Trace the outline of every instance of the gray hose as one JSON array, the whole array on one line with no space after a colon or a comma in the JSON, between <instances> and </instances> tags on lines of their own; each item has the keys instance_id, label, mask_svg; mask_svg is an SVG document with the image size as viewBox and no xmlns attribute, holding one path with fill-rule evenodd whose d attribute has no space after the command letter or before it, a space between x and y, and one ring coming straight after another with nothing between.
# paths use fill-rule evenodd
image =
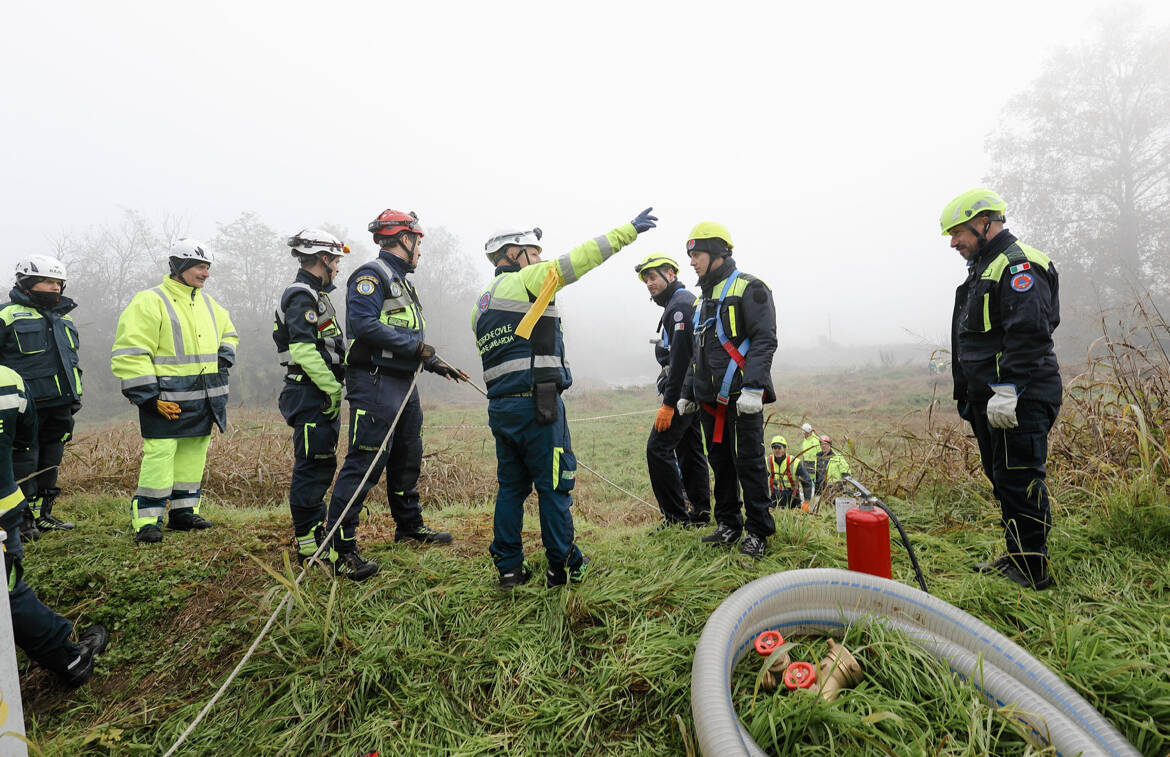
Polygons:
<instances>
[{"instance_id":1,"label":"gray hose","mask_svg":"<svg viewBox=\"0 0 1170 757\"><path fill-rule=\"evenodd\" d=\"M1137 750L1108 722L1063 681L1015 643L966 612L910 586L876 576L837 569L807 569L779 573L756 580L733 593L711 614L698 643L692 670L692 709L699 748L706 756L765 755L740 722L731 698L731 672L761 631L775 628L783 634L820 633L841 637L848 624L880 622L901 631L978 689L993 707L1014 706L1009 714L1022 726L1028 739L1038 746L1055 746L1059 754L1137 756Z\"/></svg>"}]
</instances>

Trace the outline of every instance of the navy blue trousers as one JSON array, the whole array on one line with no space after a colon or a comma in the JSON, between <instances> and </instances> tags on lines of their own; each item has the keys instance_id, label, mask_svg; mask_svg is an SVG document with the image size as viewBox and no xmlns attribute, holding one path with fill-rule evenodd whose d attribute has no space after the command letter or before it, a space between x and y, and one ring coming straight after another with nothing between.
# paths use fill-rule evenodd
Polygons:
<instances>
[{"instance_id":1,"label":"navy blue trousers","mask_svg":"<svg viewBox=\"0 0 1170 757\"><path fill-rule=\"evenodd\" d=\"M1018 426L1013 429L996 429L989 425L985 403L971 407L971 424L979 446L981 461L986 476L993 486L993 492L1001 507L1001 519L1008 553L1024 555L1023 562L1033 576L1043 575L1047 566L1047 535L1052 523L1046 477L1047 437L1059 411L1059 404L1028 400L1021 396L1016 408Z\"/></svg>"},{"instance_id":2,"label":"navy blue trousers","mask_svg":"<svg viewBox=\"0 0 1170 757\"><path fill-rule=\"evenodd\" d=\"M33 590L23 579L23 550L20 540L18 525L14 524L7 531L4 560L9 589L9 600L15 643L34 661L53 672L63 675L67 672L68 665L77 659L81 652L80 648L69 639L74 627L67 619L51 610L38 598Z\"/></svg>"},{"instance_id":3,"label":"navy blue trousers","mask_svg":"<svg viewBox=\"0 0 1170 757\"><path fill-rule=\"evenodd\" d=\"M279 406L284 419L293 429L294 462L289 491L289 502L295 536L307 535L318 523L325 521L326 509L324 499L336 471L336 452L339 435L340 417L330 420L321 409L329 399L318 387L306 378L302 383L285 385L279 397Z\"/></svg>"},{"instance_id":4,"label":"navy blue trousers","mask_svg":"<svg viewBox=\"0 0 1170 757\"><path fill-rule=\"evenodd\" d=\"M522 531L525 500L534 487L537 493L541 532L549 567L567 567L572 570L581 564L583 555L574 543L574 526L570 510L577 466L561 399L557 397L558 421L548 425L540 425L536 419L534 399L530 397L505 397L491 400L489 404L489 422L496 444L498 490L494 518L494 539L489 550L499 571L504 574L515 569L523 562Z\"/></svg>"},{"instance_id":5,"label":"navy blue trousers","mask_svg":"<svg viewBox=\"0 0 1170 757\"><path fill-rule=\"evenodd\" d=\"M707 452L714 479L714 512L716 522L730 527L738 532L744 528L762 538L770 537L776 530L771 512L767 470L763 442L763 413L738 415L735 396L727 405L721 443L713 442L715 416L703 409L700 418L707 445Z\"/></svg>"},{"instance_id":6,"label":"navy blue trousers","mask_svg":"<svg viewBox=\"0 0 1170 757\"><path fill-rule=\"evenodd\" d=\"M334 540L334 548L340 552L351 551L356 547L356 531L365 497L385 471L389 507L398 529L412 534L424 526L417 488L422 456L421 430L423 417L417 388L406 396L412 378L380 373L374 374L357 367L346 375L347 396L350 407L350 425L347 454L335 484L329 506L327 527L331 530L352 496L357 495ZM405 406L386 449L380 456L376 453L404 402ZM364 486L358 487L368 468L372 470Z\"/></svg>"},{"instance_id":7,"label":"navy blue trousers","mask_svg":"<svg viewBox=\"0 0 1170 757\"><path fill-rule=\"evenodd\" d=\"M664 519L669 523L682 523L686 522L707 523L710 518L710 481L707 458L703 447L700 426L694 414L684 416L676 413L669 428L664 433L651 429L646 448L648 472L653 490ZM693 511L688 513L684 497L684 489Z\"/></svg>"}]
</instances>

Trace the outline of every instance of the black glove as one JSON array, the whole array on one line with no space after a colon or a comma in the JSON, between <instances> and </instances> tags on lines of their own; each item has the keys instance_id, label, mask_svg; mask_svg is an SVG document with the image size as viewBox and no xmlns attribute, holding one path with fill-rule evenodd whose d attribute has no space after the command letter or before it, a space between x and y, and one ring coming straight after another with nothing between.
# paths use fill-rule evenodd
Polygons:
<instances>
[{"instance_id":1,"label":"black glove","mask_svg":"<svg viewBox=\"0 0 1170 757\"><path fill-rule=\"evenodd\" d=\"M432 355L429 359L424 360L423 366L427 371L452 380L460 381L469 378L463 372L449 365L437 357Z\"/></svg>"},{"instance_id":2,"label":"black glove","mask_svg":"<svg viewBox=\"0 0 1170 757\"><path fill-rule=\"evenodd\" d=\"M427 367L426 363L435 358L436 352L434 347L421 341L416 354L416 356L424 362L424 367Z\"/></svg>"},{"instance_id":3,"label":"black glove","mask_svg":"<svg viewBox=\"0 0 1170 757\"><path fill-rule=\"evenodd\" d=\"M969 422L971 421L972 416L970 404L967 400L959 400L957 403L957 411L960 418Z\"/></svg>"},{"instance_id":4,"label":"black glove","mask_svg":"<svg viewBox=\"0 0 1170 757\"><path fill-rule=\"evenodd\" d=\"M223 374L227 374L232 366L231 362L227 358L223 357L218 357L218 371Z\"/></svg>"}]
</instances>

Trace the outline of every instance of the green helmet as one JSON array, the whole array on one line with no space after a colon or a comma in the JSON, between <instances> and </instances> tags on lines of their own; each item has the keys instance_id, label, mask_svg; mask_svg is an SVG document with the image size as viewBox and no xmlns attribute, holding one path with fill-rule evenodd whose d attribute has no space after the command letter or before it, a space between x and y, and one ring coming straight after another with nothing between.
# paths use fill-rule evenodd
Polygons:
<instances>
[{"instance_id":1,"label":"green helmet","mask_svg":"<svg viewBox=\"0 0 1170 757\"><path fill-rule=\"evenodd\" d=\"M641 262L636 265L634 269L637 276L641 279L642 273L664 266L672 269L677 276L680 270L678 263L672 258L662 253L652 253L644 258Z\"/></svg>"},{"instance_id":2,"label":"green helmet","mask_svg":"<svg viewBox=\"0 0 1170 757\"><path fill-rule=\"evenodd\" d=\"M786 437L778 435L772 438L770 445L771 447L779 446L783 446L787 447Z\"/></svg>"},{"instance_id":3,"label":"green helmet","mask_svg":"<svg viewBox=\"0 0 1170 757\"><path fill-rule=\"evenodd\" d=\"M954 228L969 221L980 213L989 211L993 213L993 220L1004 220L1004 213L1007 207L1005 201L995 192L986 188L974 188L961 194L949 202L944 208L940 217L940 224L943 236L949 236Z\"/></svg>"},{"instance_id":4,"label":"green helmet","mask_svg":"<svg viewBox=\"0 0 1170 757\"><path fill-rule=\"evenodd\" d=\"M693 252L706 251L724 255L729 253L734 246L729 231L724 225L714 222L706 221L700 223L693 227L688 237L686 248L689 255ZM712 240L722 240L722 245Z\"/></svg>"}]
</instances>

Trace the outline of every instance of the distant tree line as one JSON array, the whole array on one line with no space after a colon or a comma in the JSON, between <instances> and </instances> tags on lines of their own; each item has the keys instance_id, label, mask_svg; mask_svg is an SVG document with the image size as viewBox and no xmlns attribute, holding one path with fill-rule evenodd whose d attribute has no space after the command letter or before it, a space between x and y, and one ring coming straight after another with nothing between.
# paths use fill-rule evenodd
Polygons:
<instances>
[{"instance_id":1,"label":"distant tree line","mask_svg":"<svg viewBox=\"0 0 1170 757\"><path fill-rule=\"evenodd\" d=\"M168 272L167 255L173 240L190 235L186 221L172 216L151 222L141 212L126 209L118 222L57 239L51 252L67 265L69 278L66 295L79 302L73 314L81 332L86 414L91 420L105 417L127 407L117 380L110 374L109 359L119 314L136 292L159 284ZM275 406L283 374L271 336L277 299L294 276L298 266L285 241L297 228L278 233L254 213L244 212L231 221L217 224L216 234L202 239L213 257L212 274L204 290L229 310L240 336L239 358L231 379L232 406ZM469 325L471 310L482 282L454 236L441 227L427 228L419 270L412 276L421 298L427 325L427 338L448 360L470 371L478 364ZM336 225L325 223L319 225L347 242L352 250L343 263L333 300L344 320L344 284L353 269L377 255L371 239L354 239ZM440 397L450 388L445 381L424 374L421 380L429 396Z\"/></svg>"}]
</instances>

